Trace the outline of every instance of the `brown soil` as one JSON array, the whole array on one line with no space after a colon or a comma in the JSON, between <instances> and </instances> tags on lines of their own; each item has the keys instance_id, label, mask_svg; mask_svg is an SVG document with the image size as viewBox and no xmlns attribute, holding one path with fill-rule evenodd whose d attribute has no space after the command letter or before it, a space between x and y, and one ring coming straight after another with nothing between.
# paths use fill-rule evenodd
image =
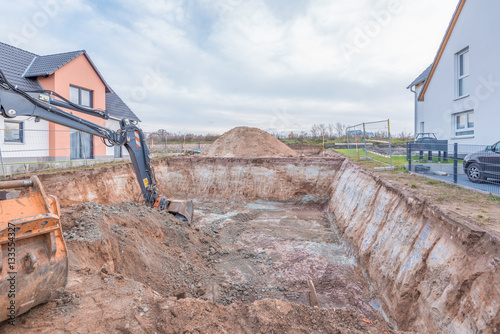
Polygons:
<instances>
[{"instance_id":1,"label":"brown soil","mask_svg":"<svg viewBox=\"0 0 500 334\"><path fill-rule=\"evenodd\" d=\"M309 156L319 155L323 151L322 147L317 145L305 143L292 143L286 145L288 146L298 153L302 155Z\"/></svg>"},{"instance_id":2,"label":"brown soil","mask_svg":"<svg viewBox=\"0 0 500 334\"><path fill-rule=\"evenodd\" d=\"M392 182L399 185L405 190L415 193L419 195L440 208L447 213L453 213L463 217L472 223L485 228L500 232L500 198L487 195L479 192L432 179L427 178L417 174L398 171L396 172L384 172L383 177Z\"/></svg>"},{"instance_id":3,"label":"brown soil","mask_svg":"<svg viewBox=\"0 0 500 334\"><path fill-rule=\"evenodd\" d=\"M209 201L195 203L196 214L191 227L166 213L161 213L132 202L127 202L106 206L90 202L63 209L62 221L69 252L70 268L69 282L65 294L59 299L40 306L19 317L15 329L6 324L0 325L0 333L216 333L385 333L394 333L369 304L378 298L364 279L361 269L352 264L348 255L336 253L340 239L326 217L322 201L305 202L316 192L307 190L308 183L299 183L297 197L303 199L303 204L278 203L262 201L248 202L229 196L223 202ZM135 198L137 190L131 166L113 166L105 168L75 171L42 180L48 194L55 194L56 187L68 194L59 194L66 206L86 200L109 201ZM498 228L499 202L477 193L398 171L377 174L405 189L427 199L441 208L471 217L482 214L485 227ZM265 187L255 182L261 179L258 173L248 173L255 177L245 184L234 173L225 176L244 190L247 200L252 184L262 197ZM307 306L308 279L315 283L321 306L320 310ZM314 186L323 189L318 177L327 174L310 162L305 175ZM75 196L77 187L88 187L92 198ZM256 169L269 184L270 173L261 171L262 167L273 162L265 160ZM164 162L175 177L177 159ZM219 199L223 189L211 188L206 193ZM328 158L297 159L297 169L303 159L327 164ZM272 182L269 188L286 188L288 184ZM113 187L101 182L113 173ZM170 179L168 184L176 194L181 192ZM223 158L208 158L210 164L214 165ZM290 177L291 185L306 181ZM288 174L281 172L279 178L288 180ZM192 160L192 166L202 166L197 160ZM184 179L179 186L190 188ZM157 167L158 175L162 175L162 165ZM213 171L207 170L211 178L217 174ZM196 169L188 165L186 173ZM273 159L282 162L289 159Z\"/></svg>"},{"instance_id":4,"label":"brown soil","mask_svg":"<svg viewBox=\"0 0 500 334\"><path fill-rule=\"evenodd\" d=\"M329 264L332 258L343 257L338 255L324 256L325 250L329 243L338 241L327 232L321 212L313 205L310 209L292 206L267 208L272 212L265 211L263 204L243 205L216 203L197 203L198 215L193 225L189 226L170 215L130 202L106 206L88 202L75 207L63 209L62 224L69 251L70 273L65 293L58 299L34 308L16 319L16 327L4 323L0 328L0 333L319 333L395 333L363 300L371 294L359 271L350 263ZM306 307L304 279L314 279L323 308ZM298 228L297 221L307 224L303 230ZM262 224L264 218L277 226ZM279 224L286 226L287 233L282 233ZM315 239L315 245L311 245L309 239ZM306 269L314 264L315 270Z\"/></svg>"},{"instance_id":5,"label":"brown soil","mask_svg":"<svg viewBox=\"0 0 500 334\"><path fill-rule=\"evenodd\" d=\"M216 157L297 157L298 153L280 141L270 134L257 128L247 127L236 127L222 135L203 152L203 156Z\"/></svg>"}]
</instances>

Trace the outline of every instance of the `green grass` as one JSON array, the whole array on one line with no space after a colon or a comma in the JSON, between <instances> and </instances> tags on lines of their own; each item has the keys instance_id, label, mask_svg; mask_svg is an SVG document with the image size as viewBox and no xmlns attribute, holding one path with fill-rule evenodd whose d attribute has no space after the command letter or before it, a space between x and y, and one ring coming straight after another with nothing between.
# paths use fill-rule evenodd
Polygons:
<instances>
[{"instance_id":1,"label":"green grass","mask_svg":"<svg viewBox=\"0 0 500 334\"><path fill-rule=\"evenodd\" d=\"M407 164L406 157L407 156L393 156L392 159L392 163L394 167L398 168L399 167L403 167L404 169L404 165ZM391 159L372 154L368 152L367 156L375 159L379 161L388 165L390 164L390 160ZM336 151L346 156L348 155L348 150L346 149L333 149ZM350 155L348 156L356 158L357 160L357 154L355 150L354 149L350 149L349 151ZM360 149L359 152L359 157L361 158L366 156L365 153L364 149Z\"/></svg>"},{"instance_id":2,"label":"green grass","mask_svg":"<svg viewBox=\"0 0 500 334\"><path fill-rule=\"evenodd\" d=\"M406 156L392 156L392 162L393 166L397 168L402 167L403 169L408 162ZM349 151L351 158L357 159L357 154L355 149L333 149L336 151L346 156L347 156ZM375 159L383 163L389 164L391 159L372 154L368 152L367 156ZM359 158L366 157L364 149L359 149ZM413 155L412 158L412 164L418 164L414 161L419 159L419 155ZM438 163L438 158L434 156L433 161ZM449 159L446 164L452 164L453 160ZM422 162L417 162L419 164L423 164L427 163L427 159ZM443 165L444 163L442 160L441 162Z\"/></svg>"},{"instance_id":3,"label":"green grass","mask_svg":"<svg viewBox=\"0 0 500 334\"><path fill-rule=\"evenodd\" d=\"M495 202L500 202L500 197L494 195L490 192L488 196L488 200Z\"/></svg>"},{"instance_id":4,"label":"green grass","mask_svg":"<svg viewBox=\"0 0 500 334\"><path fill-rule=\"evenodd\" d=\"M280 139L283 143L290 144L302 144L302 143L318 145L321 146L323 142L323 138L314 138L316 139L308 138L303 138L301 139ZM325 138L325 145L327 144L342 143L346 143L346 137L342 137L344 138L330 139ZM406 145L407 140L409 139L399 139L391 138L391 144L396 145ZM387 140L387 138L378 138L381 140ZM370 138L373 139L377 139L375 138Z\"/></svg>"}]
</instances>

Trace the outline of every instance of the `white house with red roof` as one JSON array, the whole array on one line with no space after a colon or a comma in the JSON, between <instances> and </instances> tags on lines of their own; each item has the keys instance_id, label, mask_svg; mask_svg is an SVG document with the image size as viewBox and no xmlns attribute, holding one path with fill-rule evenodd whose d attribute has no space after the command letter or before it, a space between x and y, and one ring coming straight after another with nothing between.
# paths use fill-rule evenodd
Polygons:
<instances>
[{"instance_id":1,"label":"white house with red roof","mask_svg":"<svg viewBox=\"0 0 500 334\"><path fill-rule=\"evenodd\" d=\"M114 130L119 129L119 121L123 118L139 121L135 114L111 88L104 79L86 51L82 50L41 56L0 42L0 68L8 80L19 88L25 91L44 90L53 90L74 103L84 106L108 111L110 119L106 120L74 111L70 111L80 117ZM100 138L32 117L22 117L11 119L0 118L0 153L3 162L28 162L59 161L86 159L102 159L117 158L128 154L119 147L107 147Z\"/></svg>"}]
</instances>

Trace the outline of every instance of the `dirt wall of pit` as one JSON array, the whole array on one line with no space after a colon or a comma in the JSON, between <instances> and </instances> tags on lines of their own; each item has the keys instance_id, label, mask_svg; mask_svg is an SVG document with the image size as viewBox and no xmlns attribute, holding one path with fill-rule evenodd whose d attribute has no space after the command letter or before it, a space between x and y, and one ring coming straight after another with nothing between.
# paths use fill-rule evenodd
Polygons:
<instances>
[{"instance_id":1,"label":"dirt wall of pit","mask_svg":"<svg viewBox=\"0 0 500 334\"><path fill-rule=\"evenodd\" d=\"M346 161L333 180L329 210L344 238L354 249L364 270L381 298L379 307L389 320L403 330L415 330L425 333L489 333L500 332L500 258L499 235L485 230L450 213L446 214L439 209L414 196L401 190Z\"/></svg>"},{"instance_id":2,"label":"dirt wall of pit","mask_svg":"<svg viewBox=\"0 0 500 334\"><path fill-rule=\"evenodd\" d=\"M344 159L308 159L286 158L264 159L232 158L206 158L201 157L188 159L170 159L156 165L156 174L160 184L160 190L172 198L176 197L202 199L216 198L220 200L245 201L252 201L258 199L276 201L311 201L326 202L332 179L341 166Z\"/></svg>"},{"instance_id":3,"label":"dirt wall of pit","mask_svg":"<svg viewBox=\"0 0 500 334\"><path fill-rule=\"evenodd\" d=\"M256 159L238 158L217 158L195 157L189 158L172 158L155 160L154 163L159 193L174 199L208 199L213 198L236 201L250 201L258 199L276 201L313 201L326 202L331 180L342 165L344 158L314 159L280 158L271 159L263 158ZM91 201L101 204L114 204L125 201L137 200L141 193L131 163L111 166L104 166L82 170L65 171L55 174L41 174L39 177L47 193L57 197L62 206L72 206Z\"/></svg>"},{"instance_id":4,"label":"dirt wall of pit","mask_svg":"<svg viewBox=\"0 0 500 334\"><path fill-rule=\"evenodd\" d=\"M400 329L434 333L487 333L500 332L500 268L499 235L485 230L427 203L423 200L397 188L342 158L308 158L254 159L193 157L189 158L171 158L155 161L155 165L160 193L172 198L185 199L211 199L234 201L250 201L258 199L277 201L306 201L325 202L344 239L359 257L360 264L381 300L373 305ZM136 199L140 193L133 169L130 165L117 165L85 170L69 171L40 177L47 193L57 196L63 206L72 206L91 200L105 205Z\"/></svg>"}]
</instances>

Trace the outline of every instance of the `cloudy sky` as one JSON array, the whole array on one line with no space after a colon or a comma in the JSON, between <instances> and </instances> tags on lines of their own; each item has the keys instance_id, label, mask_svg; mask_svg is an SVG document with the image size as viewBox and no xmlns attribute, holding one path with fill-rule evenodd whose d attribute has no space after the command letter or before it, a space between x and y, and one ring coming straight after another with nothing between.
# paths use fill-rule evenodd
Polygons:
<instances>
[{"instance_id":1,"label":"cloudy sky","mask_svg":"<svg viewBox=\"0 0 500 334\"><path fill-rule=\"evenodd\" d=\"M148 132L161 128L171 132L222 133L235 126L253 126L268 130L285 131L308 131L313 124L342 123L348 125L390 118L393 133L404 131L413 132L413 94L406 89L407 85L431 63L459 0L197 0L110 0L106 1L88 0L3 0L0 5L0 41L41 55L85 49L111 86L142 120L142 128Z\"/></svg>"}]
</instances>

